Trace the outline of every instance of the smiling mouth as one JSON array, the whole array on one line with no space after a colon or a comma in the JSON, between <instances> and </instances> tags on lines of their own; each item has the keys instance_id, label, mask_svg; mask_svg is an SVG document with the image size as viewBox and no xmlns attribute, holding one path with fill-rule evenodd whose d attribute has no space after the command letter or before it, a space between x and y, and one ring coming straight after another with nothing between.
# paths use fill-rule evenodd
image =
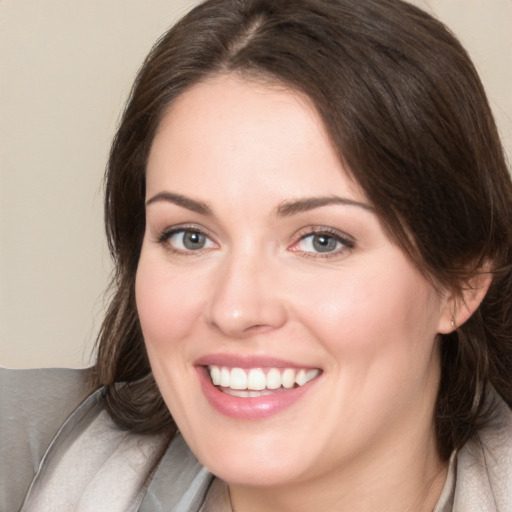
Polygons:
<instances>
[{"instance_id":1,"label":"smiling mouth","mask_svg":"<svg viewBox=\"0 0 512 512\"><path fill-rule=\"evenodd\" d=\"M301 387L317 377L320 373L320 369L272 368L257 368L247 369L236 367L230 367L213 365L209 365L207 368L211 381L218 389L227 394L240 397L256 397L268 395L281 391L286 391L294 388Z\"/></svg>"}]
</instances>

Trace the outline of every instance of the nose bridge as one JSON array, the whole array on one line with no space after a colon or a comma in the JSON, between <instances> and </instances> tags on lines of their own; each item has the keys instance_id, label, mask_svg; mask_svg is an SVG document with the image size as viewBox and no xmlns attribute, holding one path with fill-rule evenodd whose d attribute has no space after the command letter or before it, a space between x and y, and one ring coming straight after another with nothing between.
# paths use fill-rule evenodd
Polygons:
<instances>
[{"instance_id":1,"label":"nose bridge","mask_svg":"<svg viewBox=\"0 0 512 512\"><path fill-rule=\"evenodd\" d=\"M208 308L209 322L225 334L231 337L243 337L252 332L276 328L280 327L286 320L286 313L285 306L279 295L278 284L275 280L276 273L271 262L262 253L248 247L238 249L227 256L218 269Z\"/></svg>"}]
</instances>

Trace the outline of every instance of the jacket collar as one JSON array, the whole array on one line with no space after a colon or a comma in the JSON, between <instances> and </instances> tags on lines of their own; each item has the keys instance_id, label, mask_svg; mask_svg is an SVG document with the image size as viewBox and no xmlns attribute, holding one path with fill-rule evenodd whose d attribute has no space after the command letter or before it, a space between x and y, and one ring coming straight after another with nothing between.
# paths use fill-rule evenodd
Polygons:
<instances>
[{"instance_id":1,"label":"jacket collar","mask_svg":"<svg viewBox=\"0 0 512 512\"><path fill-rule=\"evenodd\" d=\"M454 504L453 511L476 512L506 512L512 510L512 411L499 396L495 394L495 413L492 420L483 428L463 447L458 456L457 465L457 479L455 487Z\"/></svg>"}]
</instances>

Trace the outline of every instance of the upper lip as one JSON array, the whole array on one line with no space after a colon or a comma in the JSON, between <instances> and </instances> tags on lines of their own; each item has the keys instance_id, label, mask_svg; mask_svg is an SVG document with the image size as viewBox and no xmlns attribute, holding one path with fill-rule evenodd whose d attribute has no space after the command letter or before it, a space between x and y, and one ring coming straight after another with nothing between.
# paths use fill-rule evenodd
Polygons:
<instances>
[{"instance_id":1,"label":"upper lip","mask_svg":"<svg viewBox=\"0 0 512 512\"><path fill-rule=\"evenodd\" d=\"M285 368L312 369L319 368L316 366L290 361L279 358L267 356L242 354L237 355L233 354L222 354L211 354L199 357L194 363L197 366L214 366L234 367L247 369L254 368Z\"/></svg>"}]
</instances>

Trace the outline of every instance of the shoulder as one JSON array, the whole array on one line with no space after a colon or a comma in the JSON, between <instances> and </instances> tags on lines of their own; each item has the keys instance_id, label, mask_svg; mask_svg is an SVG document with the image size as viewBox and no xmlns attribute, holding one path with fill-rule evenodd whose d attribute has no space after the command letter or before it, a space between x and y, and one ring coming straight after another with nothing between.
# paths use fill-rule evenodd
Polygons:
<instances>
[{"instance_id":1,"label":"shoulder","mask_svg":"<svg viewBox=\"0 0 512 512\"><path fill-rule=\"evenodd\" d=\"M101 389L86 397L88 372L72 370L25 370L17 371L0 369L0 443L0 474L6 474L9 478L0 479L0 510L18 510L22 502L30 510L48 510L49 503L56 509L68 509L71 502L74 506L88 505L87 510L108 510L125 506L124 510L154 512L176 506L178 510L199 510L213 476L195 459L180 434L176 435L169 445L169 435L142 435L123 430L116 426L104 408L104 397Z\"/></svg>"},{"instance_id":2,"label":"shoulder","mask_svg":"<svg viewBox=\"0 0 512 512\"><path fill-rule=\"evenodd\" d=\"M457 464L457 481L456 485L454 510L475 510L498 511L512 510L512 411L501 398L496 397L497 404L494 418L470 440L459 453Z\"/></svg>"},{"instance_id":3,"label":"shoulder","mask_svg":"<svg viewBox=\"0 0 512 512\"><path fill-rule=\"evenodd\" d=\"M67 417L87 395L88 370L56 369L43 369L13 370L0 368L0 406L2 422L2 440L6 432L3 428L12 428L11 434L20 441L23 436L28 435L32 443L43 444L47 441L46 446L39 446L43 451L60 426Z\"/></svg>"},{"instance_id":4,"label":"shoulder","mask_svg":"<svg viewBox=\"0 0 512 512\"><path fill-rule=\"evenodd\" d=\"M85 397L88 391L88 371L67 369L43 369L15 370L0 368L0 474L9 476L0 480L0 510L15 510L19 504L39 466L42 456L61 425L76 407Z\"/></svg>"}]
</instances>

